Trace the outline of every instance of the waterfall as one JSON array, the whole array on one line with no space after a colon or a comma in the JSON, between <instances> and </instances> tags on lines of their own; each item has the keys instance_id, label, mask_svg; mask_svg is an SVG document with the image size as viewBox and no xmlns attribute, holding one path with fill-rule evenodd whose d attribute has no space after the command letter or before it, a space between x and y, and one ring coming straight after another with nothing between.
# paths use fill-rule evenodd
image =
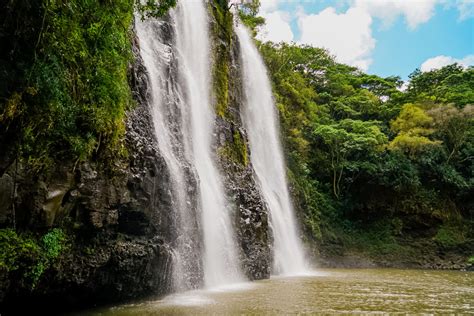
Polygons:
<instances>
[{"instance_id":1,"label":"waterfall","mask_svg":"<svg viewBox=\"0 0 474 316\"><path fill-rule=\"evenodd\" d=\"M179 1L177 8L171 10L169 17L163 20L152 19L142 22L137 19L136 28L142 57L149 74L150 103L159 150L166 162L172 179L172 194L177 217L175 250L177 258L174 269L174 281L177 291L197 287L195 280L189 284L201 259L195 257L202 256L205 286L210 287L241 281L240 263L231 218L231 210L227 202L212 146L215 122L214 108L211 103L211 66L209 25L207 7L204 1ZM188 186L188 177L198 179L199 200L197 205L198 212L194 212ZM199 220L203 235L197 233L196 217ZM200 255L199 246L203 240L204 253Z\"/></svg>"},{"instance_id":2,"label":"waterfall","mask_svg":"<svg viewBox=\"0 0 474 316\"><path fill-rule=\"evenodd\" d=\"M204 2L180 1L177 12L177 41L176 46L182 60L180 71L183 77L183 84L187 98L187 107L190 111L190 129L187 139L192 139L192 160L200 180L200 192L202 211L202 224L204 236L204 274L206 287L211 287L236 282L241 280L239 261L232 223L230 216L230 208L226 200L221 177L216 165L215 153L211 151L215 122L215 112L210 100L211 86L210 40L207 8Z\"/></svg>"},{"instance_id":3,"label":"waterfall","mask_svg":"<svg viewBox=\"0 0 474 316\"><path fill-rule=\"evenodd\" d=\"M305 271L304 253L298 236L298 232L292 204L290 197L286 175L285 163L279 136L279 130L278 117L272 95L271 86L264 63L247 29L239 22L236 31L240 45L245 100L241 115L249 137L249 143L251 154L251 160L259 182L261 190L270 210L270 223L273 231L274 241L274 273L289 274L297 274Z\"/></svg>"},{"instance_id":4,"label":"waterfall","mask_svg":"<svg viewBox=\"0 0 474 316\"><path fill-rule=\"evenodd\" d=\"M195 214L193 214L191 197L187 187L189 178L194 176L184 153L180 120L184 117L185 113L179 113L180 107L176 72L172 64L176 62L171 42L166 41L167 33L171 31L164 21L151 19L144 22L137 16L135 26L139 41L140 53L148 73L148 101L153 121L154 133L157 139L159 152L165 161L170 175L170 194L172 198L172 207L175 211L173 224L175 232L173 245L175 256L173 271L173 284L175 292L197 287L200 276L201 256L196 239L200 236ZM188 176L184 173L188 170Z\"/></svg>"}]
</instances>

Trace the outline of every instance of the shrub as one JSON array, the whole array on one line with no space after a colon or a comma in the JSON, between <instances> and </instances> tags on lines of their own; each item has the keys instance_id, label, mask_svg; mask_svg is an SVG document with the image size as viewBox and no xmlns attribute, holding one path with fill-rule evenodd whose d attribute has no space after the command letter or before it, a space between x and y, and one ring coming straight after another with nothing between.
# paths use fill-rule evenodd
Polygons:
<instances>
[{"instance_id":1,"label":"shrub","mask_svg":"<svg viewBox=\"0 0 474 316\"><path fill-rule=\"evenodd\" d=\"M31 289L35 288L46 270L58 261L62 253L67 250L67 237L63 230L58 228L54 228L42 236L38 237L26 234L19 234L15 231L11 229L4 229L0 230L0 268L5 269L8 273L18 271L22 279L19 281Z\"/></svg>"}]
</instances>

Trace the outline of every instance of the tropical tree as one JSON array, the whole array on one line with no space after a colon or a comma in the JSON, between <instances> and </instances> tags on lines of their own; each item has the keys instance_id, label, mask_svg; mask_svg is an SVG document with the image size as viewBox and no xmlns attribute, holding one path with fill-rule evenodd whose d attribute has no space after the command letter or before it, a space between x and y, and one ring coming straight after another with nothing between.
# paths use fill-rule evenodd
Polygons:
<instances>
[{"instance_id":1,"label":"tropical tree","mask_svg":"<svg viewBox=\"0 0 474 316\"><path fill-rule=\"evenodd\" d=\"M468 105L461 109L451 105L441 106L432 109L427 112L428 115L433 118L433 125L436 129L440 137L443 141L449 153L447 159L447 163L459 154L460 149L474 132L474 105Z\"/></svg>"},{"instance_id":2,"label":"tropical tree","mask_svg":"<svg viewBox=\"0 0 474 316\"><path fill-rule=\"evenodd\" d=\"M349 119L345 119L329 125L318 125L314 131L314 135L320 138L327 147L329 152L330 164L332 171L332 189L335 197L339 198L341 194L341 181L345 170L358 171L362 165L357 163L357 156L361 154L365 156L381 151L383 146L387 142L387 138L380 130L377 122L369 121L362 121Z\"/></svg>"},{"instance_id":3,"label":"tropical tree","mask_svg":"<svg viewBox=\"0 0 474 316\"><path fill-rule=\"evenodd\" d=\"M412 156L424 149L430 146L438 145L441 142L432 140L428 136L432 134L435 131L431 128L433 120L422 108L414 104L408 103L403 106L402 110L397 118L391 122L391 130L397 134L395 138L390 143L388 147L392 150L400 150L408 153Z\"/></svg>"}]
</instances>

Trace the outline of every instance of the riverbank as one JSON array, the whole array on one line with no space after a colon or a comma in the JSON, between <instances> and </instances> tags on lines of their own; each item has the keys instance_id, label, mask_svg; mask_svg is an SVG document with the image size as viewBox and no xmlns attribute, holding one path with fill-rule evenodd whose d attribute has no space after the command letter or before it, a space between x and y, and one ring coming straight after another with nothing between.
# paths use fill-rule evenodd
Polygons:
<instances>
[{"instance_id":1,"label":"riverbank","mask_svg":"<svg viewBox=\"0 0 474 316\"><path fill-rule=\"evenodd\" d=\"M339 240L326 241L319 245L316 251L317 255L314 259L318 267L325 268L389 268L412 269L455 270L468 271L474 269L474 243L470 238L462 243L450 246L441 245L434 240L429 238L422 238L416 239L411 237L401 238L394 238L388 243L380 243L376 241L370 244L362 244L360 240L345 244Z\"/></svg>"}]
</instances>

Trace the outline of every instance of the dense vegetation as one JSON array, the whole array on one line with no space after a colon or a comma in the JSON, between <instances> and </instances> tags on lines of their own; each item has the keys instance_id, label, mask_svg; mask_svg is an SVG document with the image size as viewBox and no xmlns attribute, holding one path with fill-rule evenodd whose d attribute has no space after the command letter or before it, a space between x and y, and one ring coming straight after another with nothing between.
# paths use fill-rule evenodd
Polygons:
<instances>
[{"instance_id":1,"label":"dense vegetation","mask_svg":"<svg viewBox=\"0 0 474 316\"><path fill-rule=\"evenodd\" d=\"M19 283L26 288L33 290L47 269L58 263L59 256L68 250L68 240L64 231L58 228L53 228L40 237L30 233L19 234L12 229L4 229L0 230L0 270L5 270Z\"/></svg>"},{"instance_id":2,"label":"dense vegetation","mask_svg":"<svg viewBox=\"0 0 474 316\"><path fill-rule=\"evenodd\" d=\"M456 64L428 72L414 71L406 84L397 76L385 78L366 74L353 67L337 63L327 51L317 48L280 43L257 43L268 67L281 120L282 134L286 148L290 178L300 215L304 222L307 236L318 244L323 251L341 254L352 251L365 253L370 257L379 257L391 254L393 259L409 260L417 246L445 250L454 249L472 256L474 252L474 73L474 66L466 69ZM252 0L240 9L241 18L255 33L265 20L258 16L260 0Z\"/></svg>"},{"instance_id":3,"label":"dense vegetation","mask_svg":"<svg viewBox=\"0 0 474 316\"><path fill-rule=\"evenodd\" d=\"M474 137L474 68L465 69L455 64L441 69L423 73L417 70L411 74L406 91L401 91L402 82L399 77L382 78L366 74L355 68L335 62L328 52L317 48L284 44L260 43L260 49L266 61L273 84L276 102L280 112L282 128L287 151L290 177L310 237L322 244L341 244L345 247L354 247L382 255L396 251L407 251L400 244L401 240L411 237L428 238L443 247L469 246L473 239Z\"/></svg>"},{"instance_id":4,"label":"dense vegetation","mask_svg":"<svg viewBox=\"0 0 474 316\"><path fill-rule=\"evenodd\" d=\"M120 153L120 139L123 134L125 110L131 106L130 90L127 79L128 66L131 61L131 26L135 4L135 0L103 1L57 1L53 0L35 1L18 0L5 2L0 8L0 40L2 44L0 50L0 143L2 144L0 174L18 157L34 168L41 169L61 160L84 160L95 154L109 152ZM144 16L160 16L176 4L176 0L162 0L158 1L136 2L137 9Z\"/></svg>"},{"instance_id":5,"label":"dense vegetation","mask_svg":"<svg viewBox=\"0 0 474 316\"><path fill-rule=\"evenodd\" d=\"M128 80L128 71L132 58L133 15L135 7L142 17L161 16L176 4L176 0L165 0L144 2L132 0L97 1L79 0L70 1L50 0L38 1L16 0L3 2L0 6L0 100L0 179L15 160L33 172L47 174L47 169L66 162L70 165L90 159L98 160L123 153L122 144L124 132L125 111L132 106L131 92ZM6 272L23 287L33 289L46 271L57 262L58 257L66 251L66 233L60 228L31 230L17 227L14 216L10 224L16 229L6 228L0 229L0 272Z\"/></svg>"}]
</instances>

